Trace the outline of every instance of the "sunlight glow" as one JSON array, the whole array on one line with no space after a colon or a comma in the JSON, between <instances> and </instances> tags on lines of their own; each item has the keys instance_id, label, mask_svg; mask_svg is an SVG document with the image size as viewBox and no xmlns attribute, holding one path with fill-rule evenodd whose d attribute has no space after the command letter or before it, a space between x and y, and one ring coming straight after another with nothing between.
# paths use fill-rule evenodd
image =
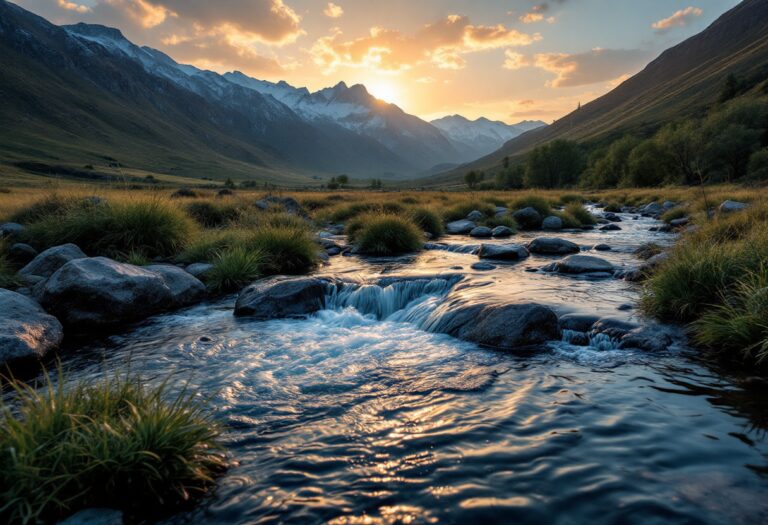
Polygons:
<instances>
[{"instance_id":1,"label":"sunlight glow","mask_svg":"<svg viewBox=\"0 0 768 525\"><path fill-rule=\"evenodd\" d=\"M385 102L396 104L402 108L404 100L402 89L389 79L374 79L364 83L369 93L375 97Z\"/></svg>"}]
</instances>

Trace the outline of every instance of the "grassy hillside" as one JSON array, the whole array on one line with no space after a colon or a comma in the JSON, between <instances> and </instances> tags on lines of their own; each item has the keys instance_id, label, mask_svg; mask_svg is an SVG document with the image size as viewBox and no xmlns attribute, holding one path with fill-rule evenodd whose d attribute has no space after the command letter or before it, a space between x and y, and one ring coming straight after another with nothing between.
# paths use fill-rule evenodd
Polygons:
<instances>
[{"instance_id":1,"label":"grassy hillside","mask_svg":"<svg viewBox=\"0 0 768 525\"><path fill-rule=\"evenodd\" d=\"M612 91L555 122L551 126L530 132L508 142L499 150L468 165L416 182L420 186L441 186L460 184L465 173L473 169L485 170L499 166L506 156L514 161L536 146L560 138L602 145L626 133L632 133L642 137L648 136L667 122L703 114L716 100L728 74L739 76L747 86L757 86L768 77L768 0L746 0L721 17L703 32L666 51L639 73L626 81Z\"/></svg>"}]
</instances>

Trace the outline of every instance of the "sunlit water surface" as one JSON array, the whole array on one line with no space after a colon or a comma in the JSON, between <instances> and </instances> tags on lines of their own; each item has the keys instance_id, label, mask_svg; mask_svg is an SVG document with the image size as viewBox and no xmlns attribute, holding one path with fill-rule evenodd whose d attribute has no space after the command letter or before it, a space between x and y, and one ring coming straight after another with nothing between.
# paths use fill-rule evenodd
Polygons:
<instances>
[{"instance_id":1,"label":"sunlit water surface","mask_svg":"<svg viewBox=\"0 0 768 525\"><path fill-rule=\"evenodd\" d=\"M768 523L768 445L766 439L765 389L745 391L741 383L691 360L685 348L675 345L661 355L629 350L578 347L558 342L527 352L503 353L424 331L399 311L380 319L351 308L328 309L305 319L262 322L232 317L233 298L153 319L128 332L66 354L75 376L94 377L130 359L132 368L160 381L173 372L210 398L226 428L226 445L235 464L221 480L216 493L193 512L171 518L170 523L458 523L577 524L588 523L645 524L664 523ZM638 320L634 311L618 311L619 306L637 301L637 286L615 279L593 281L526 271L552 261L540 256L485 272L469 270L476 256L437 250L402 259L337 258L321 272L360 278L391 274L464 274L465 292L472 300L531 301L551 305L561 313L577 311ZM619 266L635 267L634 247L649 240L669 245L673 236L647 232L652 220L626 218L621 232L561 234L586 248L603 241L615 248L599 255ZM434 307L437 296L425 296L408 306L411 312ZM455 237L449 243L471 244L477 241Z\"/></svg>"}]
</instances>

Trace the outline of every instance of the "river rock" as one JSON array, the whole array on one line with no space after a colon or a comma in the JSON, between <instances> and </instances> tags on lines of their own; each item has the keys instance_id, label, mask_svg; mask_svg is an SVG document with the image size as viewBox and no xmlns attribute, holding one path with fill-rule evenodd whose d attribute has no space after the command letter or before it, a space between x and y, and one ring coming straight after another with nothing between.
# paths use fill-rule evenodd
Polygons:
<instances>
[{"instance_id":1,"label":"river rock","mask_svg":"<svg viewBox=\"0 0 768 525\"><path fill-rule=\"evenodd\" d=\"M645 206L640 209L640 213L648 216L657 217L665 211L662 205L656 202L651 202Z\"/></svg>"},{"instance_id":2,"label":"river rock","mask_svg":"<svg viewBox=\"0 0 768 525\"><path fill-rule=\"evenodd\" d=\"M186 272L190 274L198 279L204 280L207 275L213 270L214 266L213 264L205 263L194 263L186 266Z\"/></svg>"},{"instance_id":3,"label":"river rock","mask_svg":"<svg viewBox=\"0 0 768 525\"><path fill-rule=\"evenodd\" d=\"M9 259L16 264L21 265L25 265L32 261L38 254L37 250L28 244L22 243L15 243L8 248L8 255Z\"/></svg>"},{"instance_id":4,"label":"river rock","mask_svg":"<svg viewBox=\"0 0 768 525\"><path fill-rule=\"evenodd\" d=\"M619 319L611 318L602 318L594 323L591 329L591 334L604 334L613 339L620 339L625 335L639 327L637 324Z\"/></svg>"},{"instance_id":5,"label":"river rock","mask_svg":"<svg viewBox=\"0 0 768 525\"><path fill-rule=\"evenodd\" d=\"M543 220L538 211L532 207L527 207L513 212L513 217L521 228L525 230L533 230L541 228Z\"/></svg>"},{"instance_id":6,"label":"river rock","mask_svg":"<svg viewBox=\"0 0 768 525\"><path fill-rule=\"evenodd\" d=\"M63 338L62 324L54 317L45 312L35 301L21 294L8 290L0 289L0 364L30 358L41 358L51 350L59 346Z\"/></svg>"},{"instance_id":7,"label":"river rock","mask_svg":"<svg viewBox=\"0 0 768 525\"><path fill-rule=\"evenodd\" d=\"M48 278L67 263L74 260L87 258L87 255L77 246L71 243L50 248L40 253L28 264L19 271L19 274L24 277L29 276L36 276Z\"/></svg>"},{"instance_id":8,"label":"river rock","mask_svg":"<svg viewBox=\"0 0 768 525\"><path fill-rule=\"evenodd\" d=\"M548 216L543 220L542 225L542 229L547 230L560 230L563 228L563 224L562 219L556 216Z\"/></svg>"},{"instance_id":9,"label":"river rock","mask_svg":"<svg viewBox=\"0 0 768 525\"><path fill-rule=\"evenodd\" d=\"M495 212L495 217L499 218L504 216L507 214L509 210L505 207L497 206L495 209L494 214Z\"/></svg>"},{"instance_id":10,"label":"river rock","mask_svg":"<svg viewBox=\"0 0 768 525\"><path fill-rule=\"evenodd\" d=\"M579 246L572 242L564 239L551 237L539 237L530 242L527 246L528 251L531 253L547 255L564 255L581 252Z\"/></svg>"},{"instance_id":11,"label":"river rock","mask_svg":"<svg viewBox=\"0 0 768 525\"><path fill-rule=\"evenodd\" d=\"M609 245L601 243L594 246L593 245L593 250L598 251L610 251L613 249Z\"/></svg>"},{"instance_id":12,"label":"river rock","mask_svg":"<svg viewBox=\"0 0 768 525\"><path fill-rule=\"evenodd\" d=\"M123 513L118 510L107 508L89 508L76 513L64 520L57 523L57 525L123 525Z\"/></svg>"},{"instance_id":13,"label":"river rock","mask_svg":"<svg viewBox=\"0 0 768 525\"><path fill-rule=\"evenodd\" d=\"M622 222L622 220L620 216L615 213L611 212L607 212L603 214L603 218L608 221L613 222Z\"/></svg>"},{"instance_id":14,"label":"river rock","mask_svg":"<svg viewBox=\"0 0 768 525\"><path fill-rule=\"evenodd\" d=\"M572 255L555 263L546 269L548 271L554 271L567 274L583 274L604 272L613 273L614 269L613 265L609 262L598 257L582 255Z\"/></svg>"},{"instance_id":15,"label":"river rock","mask_svg":"<svg viewBox=\"0 0 768 525\"><path fill-rule=\"evenodd\" d=\"M204 284L197 278L184 270L172 265L160 264L143 267L145 269L160 275L171 292L172 297L173 307L178 308L193 304L201 300L206 296L207 290Z\"/></svg>"},{"instance_id":16,"label":"river rock","mask_svg":"<svg viewBox=\"0 0 768 525\"><path fill-rule=\"evenodd\" d=\"M476 222L482 220L485 216L483 213L478 210L474 210L466 216L466 220L472 221Z\"/></svg>"},{"instance_id":17,"label":"river rock","mask_svg":"<svg viewBox=\"0 0 768 525\"><path fill-rule=\"evenodd\" d=\"M0 238L13 238L17 237L22 234L25 229L23 225L16 223L11 222L0 225Z\"/></svg>"},{"instance_id":18,"label":"river rock","mask_svg":"<svg viewBox=\"0 0 768 525\"><path fill-rule=\"evenodd\" d=\"M234 314L238 316L247 316L262 320L271 319L303 316L321 310L325 304L325 296L329 289L329 280L315 277L293 277L279 276L263 279L255 282L242 290L236 302Z\"/></svg>"},{"instance_id":19,"label":"river rock","mask_svg":"<svg viewBox=\"0 0 768 525\"><path fill-rule=\"evenodd\" d=\"M471 237L480 238L490 238L492 235L492 231L489 227L479 226L471 230L469 234Z\"/></svg>"},{"instance_id":20,"label":"river rock","mask_svg":"<svg viewBox=\"0 0 768 525\"><path fill-rule=\"evenodd\" d=\"M491 305L477 304L459 304L445 311L440 319L431 327L432 331L449 334L460 339L473 342L485 346L507 350L538 344L551 340L560 339L561 334L556 314L548 307L533 303L524 304Z\"/></svg>"},{"instance_id":21,"label":"river rock","mask_svg":"<svg viewBox=\"0 0 768 525\"><path fill-rule=\"evenodd\" d=\"M612 223L611 223L604 225L599 228L600 231L618 231L622 230L622 228L616 224Z\"/></svg>"},{"instance_id":22,"label":"river rock","mask_svg":"<svg viewBox=\"0 0 768 525\"><path fill-rule=\"evenodd\" d=\"M667 200L662 203L662 207L665 211L676 207L677 203L676 202Z\"/></svg>"},{"instance_id":23,"label":"river rock","mask_svg":"<svg viewBox=\"0 0 768 525\"><path fill-rule=\"evenodd\" d=\"M467 220L461 220L457 221L449 222L446 226L446 232L450 234L467 234L471 232L477 225L473 221Z\"/></svg>"},{"instance_id":24,"label":"river rock","mask_svg":"<svg viewBox=\"0 0 768 525\"><path fill-rule=\"evenodd\" d=\"M471 269L478 271L489 271L493 270L497 268L497 266L487 262L478 262L471 265Z\"/></svg>"},{"instance_id":25,"label":"river rock","mask_svg":"<svg viewBox=\"0 0 768 525\"><path fill-rule=\"evenodd\" d=\"M729 200L725 200L719 207L719 211L722 213L729 213L734 212L741 211L747 208L749 206L745 203L736 201Z\"/></svg>"},{"instance_id":26,"label":"river rock","mask_svg":"<svg viewBox=\"0 0 768 525\"><path fill-rule=\"evenodd\" d=\"M569 330L579 332L589 332L594 324L600 320L599 316L588 314L578 314L574 313L564 315L559 319L561 330Z\"/></svg>"},{"instance_id":27,"label":"river rock","mask_svg":"<svg viewBox=\"0 0 768 525\"><path fill-rule=\"evenodd\" d=\"M492 231L492 237L498 238L509 237L513 235L514 231L510 228L506 226L501 225L495 227Z\"/></svg>"},{"instance_id":28,"label":"river rock","mask_svg":"<svg viewBox=\"0 0 768 525\"><path fill-rule=\"evenodd\" d=\"M672 338L658 327L639 327L632 330L622 336L619 347L623 349L628 348L637 348L649 352L660 352L666 350L672 343Z\"/></svg>"},{"instance_id":29,"label":"river rock","mask_svg":"<svg viewBox=\"0 0 768 525\"><path fill-rule=\"evenodd\" d=\"M478 254L479 258L484 259L490 259L514 261L525 259L529 256L528 250L523 246L519 244L481 244Z\"/></svg>"},{"instance_id":30,"label":"river rock","mask_svg":"<svg viewBox=\"0 0 768 525\"><path fill-rule=\"evenodd\" d=\"M104 257L77 259L67 262L46 281L39 295L42 306L65 324L79 329L108 327L140 320L174 306L174 297L162 276L145 268L117 262Z\"/></svg>"}]
</instances>

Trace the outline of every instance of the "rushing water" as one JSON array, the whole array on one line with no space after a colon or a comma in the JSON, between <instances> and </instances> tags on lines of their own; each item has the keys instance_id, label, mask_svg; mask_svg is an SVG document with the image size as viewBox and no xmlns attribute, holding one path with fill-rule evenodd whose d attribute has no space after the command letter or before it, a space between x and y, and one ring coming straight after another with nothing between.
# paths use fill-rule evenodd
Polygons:
<instances>
[{"instance_id":1,"label":"rushing water","mask_svg":"<svg viewBox=\"0 0 768 525\"><path fill-rule=\"evenodd\" d=\"M766 390L726 377L687 357L686 349L675 345L660 355L617 349L610 344L579 347L560 341L523 354L496 352L429 331L428 317L452 289L472 300L531 301L552 305L561 313L573 310L636 320L637 314L617 307L637 300L637 286L615 279L595 281L526 271L551 261L539 256L487 272L470 270L477 257L442 249L398 259L335 258L325 272L363 280L394 274L442 276L386 288L375 286L349 287L328 298L328 309L304 319L261 322L232 317L233 298L152 319L131 331L68 353L68 364L82 377L95 376L130 359L132 368L159 380L174 372L210 397L226 427L226 443L236 463L220 481L216 494L192 513L174 517L171 523L517 523L522 524L643 523L768 523L768 460ZM622 267L638 264L631 251L643 241L672 242L672 236L647 232L652 221L626 219L621 232L561 234L585 247L606 241L616 249L599 255ZM450 243L471 244L470 239L450 238Z\"/></svg>"}]
</instances>

